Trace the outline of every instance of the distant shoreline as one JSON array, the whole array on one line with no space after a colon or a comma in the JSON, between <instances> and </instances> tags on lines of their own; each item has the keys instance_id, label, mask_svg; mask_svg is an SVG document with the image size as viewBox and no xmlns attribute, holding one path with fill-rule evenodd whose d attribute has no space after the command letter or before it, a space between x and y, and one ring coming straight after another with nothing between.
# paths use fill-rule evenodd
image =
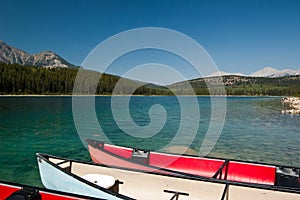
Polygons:
<instances>
[{"instance_id":1,"label":"distant shoreline","mask_svg":"<svg viewBox=\"0 0 300 200\"><path fill-rule=\"evenodd\" d=\"M0 97L69 97L76 96L81 97L79 96L86 97L94 96L97 97L108 97L113 96L117 97L120 96L120 97L124 96L124 97L128 96L141 97L158 97L177 96L175 95L53 95L34 95L30 94L26 95L22 94L23 95L0 95ZM206 97L212 96L215 97L286 97L284 96L279 96L261 95L223 95L176 95L179 96L183 96L190 97L188 96Z\"/></svg>"}]
</instances>

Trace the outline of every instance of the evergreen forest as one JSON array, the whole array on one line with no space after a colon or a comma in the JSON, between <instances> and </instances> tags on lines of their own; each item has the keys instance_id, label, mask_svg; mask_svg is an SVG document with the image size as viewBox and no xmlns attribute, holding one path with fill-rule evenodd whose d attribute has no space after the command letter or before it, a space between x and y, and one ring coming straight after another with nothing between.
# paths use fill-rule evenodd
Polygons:
<instances>
[{"instance_id":1,"label":"evergreen forest","mask_svg":"<svg viewBox=\"0 0 300 200\"><path fill-rule=\"evenodd\" d=\"M120 95L134 94L135 95L189 95L193 94L202 95L242 95L259 96L263 95L276 96L300 96L300 76L279 77L275 78L236 76L232 75L220 77L201 78L197 79L173 84L165 87L122 78L108 74L102 74L98 72L80 69L84 72L82 76L78 76L79 68L48 68L29 66L24 66L16 64L0 64L0 95L69 95L73 94L75 79L79 80L81 84L76 84L76 94L107 95L115 94ZM193 91L187 86L189 85L193 86Z\"/></svg>"}]
</instances>

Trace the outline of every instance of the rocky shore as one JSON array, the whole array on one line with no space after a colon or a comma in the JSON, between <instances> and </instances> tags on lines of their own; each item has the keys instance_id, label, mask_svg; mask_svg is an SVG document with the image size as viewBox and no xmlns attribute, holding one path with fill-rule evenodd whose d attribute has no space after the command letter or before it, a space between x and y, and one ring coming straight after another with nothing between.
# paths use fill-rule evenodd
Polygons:
<instances>
[{"instance_id":1,"label":"rocky shore","mask_svg":"<svg viewBox=\"0 0 300 200\"><path fill-rule=\"evenodd\" d=\"M281 101L283 105L282 113L295 114L300 114L300 98L296 97L285 97L281 99Z\"/></svg>"}]
</instances>

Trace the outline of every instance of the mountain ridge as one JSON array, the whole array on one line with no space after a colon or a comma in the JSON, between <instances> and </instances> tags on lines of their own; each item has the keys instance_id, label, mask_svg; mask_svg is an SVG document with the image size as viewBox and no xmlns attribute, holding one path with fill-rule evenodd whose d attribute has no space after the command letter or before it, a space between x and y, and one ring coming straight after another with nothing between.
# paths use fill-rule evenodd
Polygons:
<instances>
[{"instance_id":1,"label":"mountain ridge","mask_svg":"<svg viewBox=\"0 0 300 200\"><path fill-rule=\"evenodd\" d=\"M63 68L74 68L75 66L64 59L52 51L44 51L37 54L31 54L19 49L6 44L3 40L0 40L0 63L11 64L18 64L26 66L33 66L50 68L54 68L58 67ZM286 69L280 70L270 67L264 67L264 68L254 72L248 75L241 73L237 72L235 73L231 73L223 71L217 71L203 78L209 77L226 76L234 75L234 76L257 77L280 77L289 76L300 75L300 69L296 70Z\"/></svg>"},{"instance_id":2,"label":"mountain ridge","mask_svg":"<svg viewBox=\"0 0 300 200\"><path fill-rule=\"evenodd\" d=\"M274 77L278 77L291 76L300 75L300 69L296 70L286 69L280 70L270 67L264 67L264 68L254 72L248 75L241 73L231 73L223 71L217 71L207 76L207 77L222 76L234 75L238 76L255 77L270 77L268 78Z\"/></svg>"},{"instance_id":3,"label":"mountain ridge","mask_svg":"<svg viewBox=\"0 0 300 200\"><path fill-rule=\"evenodd\" d=\"M44 51L37 54L31 54L19 49L6 44L4 41L0 40L0 61L1 63L10 64L18 64L26 66L34 66L41 67L54 68L58 67L65 68L71 68L75 67L74 65L68 62L64 59L55 53L51 51Z\"/></svg>"}]
</instances>

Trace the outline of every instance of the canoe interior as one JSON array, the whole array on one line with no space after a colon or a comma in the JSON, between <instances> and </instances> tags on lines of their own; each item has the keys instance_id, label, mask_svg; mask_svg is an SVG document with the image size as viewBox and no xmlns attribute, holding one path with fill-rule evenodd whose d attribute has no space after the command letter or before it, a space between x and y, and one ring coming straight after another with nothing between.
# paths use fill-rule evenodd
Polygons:
<instances>
[{"instance_id":1,"label":"canoe interior","mask_svg":"<svg viewBox=\"0 0 300 200\"><path fill-rule=\"evenodd\" d=\"M300 199L300 191L291 191L293 192L260 187L252 187L245 185L229 183L222 181L210 181L197 179L178 177L134 170L125 169L123 168L109 167L101 165L86 163L55 157L48 157L48 160L56 165L63 170L74 175L74 177L81 177L87 174L105 174L114 177L118 184L118 193L135 199L147 200L160 199L170 200L171 198L176 199L177 195L179 200L197 200L201 199L206 200L254 200L252 199L261 200L293 200Z\"/></svg>"},{"instance_id":2,"label":"canoe interior","mask_svg":"<svg viewBox=\"0 0 300 200\"><path fill-rule=\"evenodd\" d=\"M111 176L115 178L119 183L118 188L118 192L123 195L136 199L171 199L174 194L165 191L180 192L183 194L187 194L189 196L181 195L179 199L200 199L204 196L208 199L221 199L222 194L225 188L225 184L218 183L202 182L195 180L184 179L180 179L175 177L161 176L156 174L147 173L143 173L136 171L129 171L124 169L112 168L96 165L91 165L84 163L72 161L63 162L67 160L55 158L49 158L49 162L58 163L61 168L77 176L81 177L87 174L103 174Z\"/></svg>"},{"instance_id":3,"label":"canoe interior","mask_svg":"<svg viewBox=\"0 0 300 200\"><path fill-rule=\"evenodd\" d=\"M223 180L255 184L275 185L282 186L300 188L300 169L293 167L279 167L271 165L238 161L231 161L222 159L208 158L170 154L140 150L112 145L93 140L87 139L89 150L92 160L96 163L107 164L117 166L123 166L136 169L142 169L142 167L157 167L159 168L182 172L208 178L217 178Z\"/></svg>"}]
</instances>

